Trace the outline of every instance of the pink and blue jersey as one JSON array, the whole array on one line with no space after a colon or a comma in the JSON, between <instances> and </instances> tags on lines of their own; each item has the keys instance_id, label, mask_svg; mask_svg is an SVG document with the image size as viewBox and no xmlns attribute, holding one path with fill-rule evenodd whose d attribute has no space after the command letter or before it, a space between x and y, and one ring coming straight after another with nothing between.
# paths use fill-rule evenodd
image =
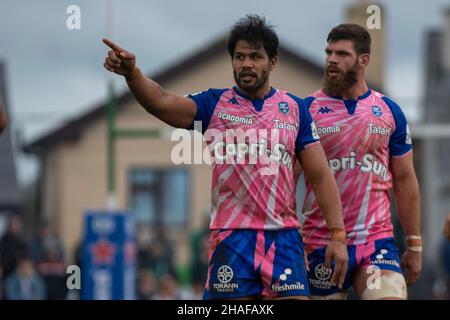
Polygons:
<instances>
[{"instance_id":1,"label":"pink and blue jersey","mask_svg":"<svg viewBox=\"0 0 450 320\"><path fill-rule=\"evenodd\" d=\"M188 96L197 104L197 112L192 128L196 128L196 123L200 125L211 154L213 175L212 184L211 229L244 229L273 230L299 228L299 223L296 213L295 190L293 171L297 153L309 146L319 142L310 113L302 100L287 92L272 88L268 95L262 99L251 99L238 91L237 86L229 89L213 89Z\"/></svg>"},{"instance_id":2,"label":"pink and blue jersey","mask_svg":"<svg viewBox=\"0 0 450 320\"><path fill-rule=\"evenodd\" d=\"M345 226L348 237L348 245L358 245L386 238L392 237L392 226L390 218L390 201L389 190L392 186L392 178L390 170L390 158L395 157L401 157L412 150L412 144L406 118L398 105L387 97L375 91L371 90L356 100L344 100L338 97L331 97L320 90L304 100L313 118L331 169L334 174L341 196ZM325 246L329 239L328 229L310 184L307 180L307 190L303 209L305 220L303 227L303 238L306 245Z\"/></svg>"}]
</instances>

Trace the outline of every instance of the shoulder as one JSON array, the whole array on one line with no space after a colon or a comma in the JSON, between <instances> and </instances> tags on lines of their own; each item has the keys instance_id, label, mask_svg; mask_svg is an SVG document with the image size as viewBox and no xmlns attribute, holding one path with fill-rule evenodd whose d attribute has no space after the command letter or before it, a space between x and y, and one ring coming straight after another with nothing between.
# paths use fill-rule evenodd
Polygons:
<instances>
[{"instance_id":1,"label":"shoulder","mask_svg":"<svg viewBox=\"0 0 450 320\"><path fill-rule=\"evenodd\" d=\"M399 104L389 97L379 92L372 90L376 100L381 101L386 105L394 116L399 113L403 113L401 108L399 105Z\"/></svg>"},{"instance_id":2,"label":"shoulder","mask_svg":"<svg viewBox=\"0 0 450 320\"><path fill-rule=\"evenodd\" d=\"M204 97L205 98L219 98L226 92L231 90L228 88L219 89L215 88L211 88L205 91L201 91L193 93L187 95L187 97L196 98Z\"/></svg>"}]
</instances>

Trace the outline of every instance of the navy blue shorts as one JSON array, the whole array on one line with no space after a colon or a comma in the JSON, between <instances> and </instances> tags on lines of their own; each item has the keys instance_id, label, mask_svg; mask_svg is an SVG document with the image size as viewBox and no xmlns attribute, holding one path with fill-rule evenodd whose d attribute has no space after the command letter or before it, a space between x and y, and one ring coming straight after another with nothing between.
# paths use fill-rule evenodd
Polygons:
<instances>
[{"instance_id":1,"label":"navy blue shorts","mask_svg":"<svg viewBox=\"0 0 450 320\"><path fill-rule=\"evenodd\" d=\"M310 287L311 295L323 296L345 291L352 285L352 278L357 269L362 268L366 269L371 266L375 266L382 270L389 270L401 273L399 253L395 244L393 238L386 238L365 244L357 245L347 245L349 258L348 265L348 269L342 289L338 289L337 285L333 286L330 283L331 277L334 267L332 262L332 272L325 267L325 255L326 247L319 248L311 251L308 256L310 270L308 274Z\"/></svg>"},{"instance_id":2,"label":"navy blue shorts","mask_svg":"<svg viewBox=\"0 0 450 320\"><path fill-rule=\"evenodd\" d=\"M257 295L269 298L288 296L309 296L308 282L304 259L303 242L298 229L263 231L265 230L235 229L233 230L213 230L210 237L209 264L207 281L205 286L204 299L222 299L244 297Z\"/></svg>"}]
</instances>

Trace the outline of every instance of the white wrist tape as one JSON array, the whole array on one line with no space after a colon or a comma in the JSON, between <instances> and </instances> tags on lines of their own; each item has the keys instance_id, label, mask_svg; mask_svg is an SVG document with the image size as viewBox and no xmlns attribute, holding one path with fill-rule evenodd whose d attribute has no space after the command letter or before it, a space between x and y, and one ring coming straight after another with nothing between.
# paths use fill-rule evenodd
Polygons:
<instances>
[{"instance_id":1,"label":"white wrist tape","mask_svg":"<svg viewBox=\"0 0 450 320\"><path fill-rule=\"evenodd\" d=\"M413 235L406 235L405 238L406 240L415 239L421 239L421 236Z\"/></svg>"},{"instance_id":2,"label":"white wrist tape","mask_svg":"<svg viewBox=\"0 0 450 320\"><path fill-rule=\"evenodd\" d=\"M422 252L423 250L424 249L420 246L410 246L412 247L408 247L407 249L414 252Z\"/></svg>"}]
</instances>

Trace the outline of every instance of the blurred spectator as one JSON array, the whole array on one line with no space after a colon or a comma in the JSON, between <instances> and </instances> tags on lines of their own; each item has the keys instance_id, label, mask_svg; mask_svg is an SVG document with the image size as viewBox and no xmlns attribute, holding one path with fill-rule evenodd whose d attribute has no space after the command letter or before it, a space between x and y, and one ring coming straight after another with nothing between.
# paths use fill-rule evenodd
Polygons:
<instances>
[{"instance_id":1,"label":"blurred spectator","mask_svg":"<svg viewBox=\"0 0 450 320\"><path fill-rule=\"evenodd\" d=\"M41 260L37 263L37 268L43 279L47 290L47 294L46 299L51 300L61 300L66 299L67 295L66 274L66 267L64 262L62 258L61 251L51 243L44 244Z\"/></svg>"},{"instance_id":2,"label":"blurred spectator","mask_svg":"<svg viewBox=\"0 0 450 320\"><path fill-rule=\"evenodd\" d=\"M443 256L444 268L446 279L447 297L450 301L450 242L448 241L444 241L443 244L443 251L442 249Z\"/></svg>"},{"instance_id":3,"label":"blurred spectator","mask_svg":"<svg viewBox=\"0 0 450 320\"><path fill-rule=\"evenodd\" d=\"M176 276L175 268L173 262L173 247L170 241L166 238L165 229L161 226L157 227L155 237L149 242L141 246L138 250L138 265L140 269L150 269L157 279L164 275L169 274L173 276Z\"/></svg>"},{"instance_id":4,"label":"blurred spectator","mask_svg":"<svg viewBox=\"0 0 450 320\"><path fill-rule=\"evenodd\" d=\"M192 288L195 294L195 295L202 294L203 290L206 280L208 269L209 240L209 224L210 220L209 215L204 217L202 228L191 236L191 276Z\"/></svg>"},{"instance_id":5,"label":"blurred spectator","mask_svg":"<svg viewBox=\"0 0 450 320\"><path fill-rule=\"evenodd\" d=\"M175 277L169 274L166 274L159 279L158 287L157 291L153 297L153 300L180 300L180 291L177 280L176 281Z\"/></svg>"},{"instance_id":6,"label":"blurred spectator","mask_svg":"<svg viewBox=\"0 0 450 320\"><path fill-rule=\"evenodd\" d=\"M138 271L137 298L139 300L151 300L156 292L157 283L155 278L152 272L147 270L142 269Z\"/></svg>"},{"instance_id":7,"label":"blurred spectator","mask_svg":"<svg viewBox=\"0 0 450 320\"><path fill-rule=\"evenodd\" d=\"M5 278L4 285L4 289L5 299L10 300L42 300L46 298L46 290L44 282L34 268L32 259L23 256L19 261L15 270L10 275Z\"/></svg>"},{"instance_id":8,"label":"blurred spectator","mask_svg":"<svg viewBox=\"0 0 450 320\"><path fill-rule=\"evenodd\" d=\"M137 259L137 265L138 269L145 269L149 270L152 268L153 262L153 258L151 242L149 240L147 241L139 244L138 248Z\"/></svg>"},{"instance_id":9,"label":"blurred spectator","mask_svg":"<svg viewBox=\"0 0 450 320\"><path fill-rule=\"evenodd\" d=\"M0 300L4 299L3 298L3 286L2 282L4 281L0 281ZM2 274L2 269L0 265L0 280L2 280L3 279Z\"/></svg>"},{"instance_id":10,"label":"blurred spectator","mask_svg":"<svg viewBox=\"0 0 450 320\"><path fill-rule=\"evenodd\" d=\"M56 253L63 262L64 258L64 250L62 242L58 235L56 233L51 223L47 221L42 221L39 226L37 233L33 238L29 246L32 259L37 263L38 263L43 259L45 254L45 250L51 248L52 251L56 251Z\"/></svg>"},{"instance_id":11,"label":"blurred spectator","mask_svg":"<svg viewBox=\"0 0 450 320\"><path fill-rule=\"evenodd\" d=\"M181 288L180 290L179 299L182 300L202 300L203 298L203 289L204 285L200 286L198 285L194 285L196 286Z\"/></svg>"},{"instance_id":12,"label":"blurred spectator","mask_svg":"<svg viewBox=\"0 0 450 320\"><path fill-rule=\"evenodd\" d=\"M2 279L6 279L15 269L17 265L19 258L24 257L27 253L27 247L25 242L21 236L22 224L21 219L18 215L14 214L9 217L8 226L7 230L3 236L0 241L0 263L2 271L3 277Z\"/></svg>"}]
</instances>

